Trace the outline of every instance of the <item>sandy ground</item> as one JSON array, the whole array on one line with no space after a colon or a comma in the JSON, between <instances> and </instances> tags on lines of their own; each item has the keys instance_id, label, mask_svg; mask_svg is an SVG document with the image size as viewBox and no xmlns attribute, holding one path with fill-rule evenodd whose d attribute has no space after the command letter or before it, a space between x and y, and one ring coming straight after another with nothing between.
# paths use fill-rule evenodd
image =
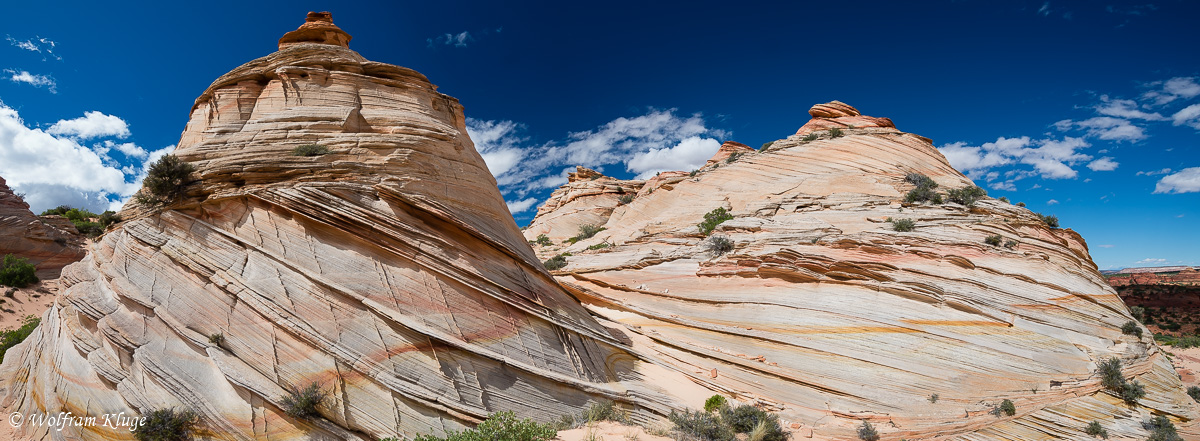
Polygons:
<instances>
[{"instance_id":1,"label":"sandy ground","mask_svg":"<svg viewBox=\"0 0 1200 441\"><path fill-rule=\"evenodd\" d=\"M605 421L594 423L575 429L559 431L556 440L567 441L673 441L671 437L650 435L644 428L637 426L628 426L618 423Z\"/></svg>"},{"instance_id":2,"label":"sandy ground","mask_svg":"<svg viewBox=\"0 0 1200 441\"><path fill-rule=\"evenodd\" d=\"M11 298L7 296L0 296L3 301L0 305L0 330L14 329L20 326L22 322L22 318L28 315L39 317L53 304L57 290L57 280L45 280L39 283L16 291ZM6 293L11 288L5 287L0 287L0 294Z\"/></svg>"},{"instance_id":3,"label":"sandy ground","mask_svg":"<svg viewBox=\"0 0 1200 441\"><path fill-rule=\"evenodd\" d=\"M1173 355L1172 359L1172 363L1179 374L1185 388L1189 386L1200 386L1200 347L1185 349L1178 349L1168 346L1163 346L1163 349Z\"/></svg>"}]
</instances>

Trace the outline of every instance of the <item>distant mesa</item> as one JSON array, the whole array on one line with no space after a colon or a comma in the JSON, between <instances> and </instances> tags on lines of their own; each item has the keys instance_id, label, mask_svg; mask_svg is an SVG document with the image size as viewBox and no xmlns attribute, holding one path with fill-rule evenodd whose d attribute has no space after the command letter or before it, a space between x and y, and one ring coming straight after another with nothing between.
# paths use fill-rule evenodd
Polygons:
<instances>
[{"instance_id":1,"label":"distant mesa","mask_svg":"<svg viewBox=\"0 0 1200 441\"><path fill-rule=\"evenodd\" d=\"M306 43L312 43L334 45L347 48L352 37L333 23L331 12L308 12L306 22L297 29L287 33L279 40L279 49L295 44Z\"/></svg>"}]
</instances>

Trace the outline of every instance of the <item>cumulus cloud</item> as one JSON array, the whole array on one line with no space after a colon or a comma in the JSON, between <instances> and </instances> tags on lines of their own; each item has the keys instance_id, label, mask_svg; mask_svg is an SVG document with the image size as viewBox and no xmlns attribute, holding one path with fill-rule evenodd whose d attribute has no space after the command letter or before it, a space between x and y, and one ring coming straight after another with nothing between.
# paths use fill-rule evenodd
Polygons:
<instances>
[{"instance_id":1,"label":"cumulus cloud","mask_svg":"<svg viewBox=\"0 0 1200 441\"><path fill-rule=\"evenodd\" d=\"M24 83L38 88L45 87L53 94L57 94L56 87L56 83L54 79L45 75L36 75L24 70L19 71L11 69L5 69L5 73L9 76L10 81L18 83Z\"/></svg>"},{"instance_id":2,"label":"cumulus cloud","mask_svg":"<svg viewBox=\"0 0 1200 441\"><path fill-rule=\"evenodd\" d=\"M985 143L980 146L971 146L961 142L944 145L939 149L956 169L977 176L991 168L1013 164L1020 164L1032 166L1032 173L1047 179L1075 178L1078 172L1071 167L1080 162L1092 159L1089 155L1077 151L1091 145L1081 138L1067 137L1060 139L1048 139L1034 140L1027 136L1015 138L999 138L994 142ZM1018 179L1032 175L1018 171L1013 175Z\"/></svg>"},{"instance_id":3,"label":"cumulus cloud","mask_svg":"<svg viewBox=\"0 0 1200 441\"><path fill-rule=\"evenodd\" d=\"M68 136L83 139L88 139L102 137L113 137L124 138L130 135L127 123L119 117L104 114L98 111L88 111L83 117L67 120L61 120L52 125L46 132L58 136Z\"/></svg>"},{"instance_id":4,"label":"cumulus cloud","mask_svg":"<svg viewBox=\"0 0 1200 441\"><path fill-rule=\"evenodd\" d=\"M26 193L26 198L35 212L65 204L84 207L94 211L104 211L126 199L140 188L146 162L139 163L134 167L109 164L98 150L107 151L103 143L90 147L81 144L77 138L56 135L40 129L27 126L16 110L0 103L0 173L15 190ZM146 161L155 160L170 151L174 146L145 154ZM134 153L145 150L135 145L122 147L114 143L112 148L127 150Z\"/></svg>"},{"instance_id":5,"label":"cumulus cloud","mask_svg":"<svg viewBox=\"0 0 1200 441\"><path fill-rule=\"evenodd\" d=\"M1095 107L1098 114L1127 119L1140 119L1150 121L1160 121L1168 119L1156 112L1148 112L1141 110L1136 101L1128 99L1113 99L1104 94L1100 96L1101 103Z\"/></svg>"},{"instance_id":6,"label":"cumulus cloud","mask_svg":"<svg viewBox=\"0 0 1200 441\"><path fill-rule=\"evenodd\" d=\"M1175 194L1200 192L1200 167L1191 167L1163 177L1159 181L1156 186L1154 193L1159 194Z\"/></svg>"},{"instance_id":7,"label":"cumulus cloud","mask_svg":"<svg viewBox=\"0 0 1200 441\"><path fill-rule=\"evenodd\" d=\"M1088 168L1094 171L1110 171L1115 170L1119 166L1118 162L1114 161L1112 157L1102 157L1087 164Z\"/></svg>"},{"instance_id":8,"label":"cumulus cloud","mask_svg":"<svg viewBox=\"0 0 1200 441\"><path fill-rule=\"evenodd\" d=\"M511 214L515 214L523 212L528 210L534 207L537 202L537 198L527 198L527 199L516 201L506 201L506 204Z\"/></svg>"},{"instance_id":9,"label":"cumulus cloud","mask_svg":"<svg viewBox=\"0 0 1200 441\"><path fill-rule=\"evenodd\" d=\"M1200 131L1200 104L1194 104L1177 111L1172 117L1173 125L1178 126L1183 125L1187 125Z\"/></svg>"},{"instance_id":10,"label":"cumulus cloud","mask_svg":"<svg viewBox=\"0 0 1200 441\"><path fill-rule=\"evenodd\" d=\"M1109 117L1095 117L1080 121L1065 120L1055 123L1055 127L1062 131L1078 128L1085 131L1086 136L1111 141L1139 141L1145 139L1147 136L1142 128L1134 125L1128 119Z\"/></svg>"},{"instance_id":11,"label":"cumulus cloud","mask_svg":"<svg viewBox=\"0 0 1200 441\"><path fill-rule=\"evenodd\" d=\"M1155 88L1142 94L1141 99L1148 101L1155 106L1162 106L1172 102L1178 99L1190 99L1200 95L1200 83L1197 82L1198 77L1177 77L1162 81L1158 81L1144 84L1146 87Z\"/></svg>"},{"instance_id":12,"label":"cumulus cloud","mask_svg":"<svg viewBox=\"0 0 1200 441\"><path fill-rule=\"evenodd\" d=\"M663 170L691 170L703 164L720 146L719 138L728 136L727 132L709 128L700 114L686 116L677 114L675 109L652 109L642 116L617 118L592 130L568 133L563 140L529 146L528 138L522 135L523 125L508 121L468 120L468 131L503 191L516 193L522 199L530 192L559 186L567 182L566 175L578 165L596 169L615 164L623 165L627 171L643 177Z\"/></svg>"}]
</instances>

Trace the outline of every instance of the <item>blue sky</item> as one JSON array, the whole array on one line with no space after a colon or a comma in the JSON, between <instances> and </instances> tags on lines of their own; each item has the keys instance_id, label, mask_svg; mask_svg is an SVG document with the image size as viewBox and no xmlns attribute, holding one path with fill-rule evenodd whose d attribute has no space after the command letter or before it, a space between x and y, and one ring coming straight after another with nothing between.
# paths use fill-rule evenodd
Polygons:
<instances>
[{"instance_id":1,"label":"blue sky","mask_svg":"<svg viewBox=\"0 0 1200 441\"><path fill-rule=\"evenodd\" d=\"M754 146L790 135L808 119L807 110L814 103L841 99L869 115L892 117L899 129L929 137L954 163L993 195L1026 202L1031 210L1059 216L1063 225L1083 233L1100 268L1200 263L1200 66L1194 22L1200 11L1196 2L929 1L913 6L895 2L815 3L781 6L771 2L607 2L588 5L522 2L383 2L350 5L299 1L286 3L215 2L123 4L23 2L7 5L0 31L0 174L39 211L62 203L99 209L116 207L137 188L144 165L170 150L179 138L194 100L212 80L242 63L274 51L278 37L298 26L308 10L332 10L335 22L354 37L351 47L370 59L415 68L464 104L471 134L493 170L519 225L528 223L539 205L575 165L585 165L620 178L696 168L726 139Z\"/></svg>"}]
</instances>

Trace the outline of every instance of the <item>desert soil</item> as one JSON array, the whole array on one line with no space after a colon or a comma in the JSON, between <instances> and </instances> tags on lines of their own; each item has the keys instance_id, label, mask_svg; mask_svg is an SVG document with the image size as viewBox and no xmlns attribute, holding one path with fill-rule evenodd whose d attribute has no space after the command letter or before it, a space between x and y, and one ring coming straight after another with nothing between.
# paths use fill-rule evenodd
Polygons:
<instances>
[{"instance_id":1,"label":"desert soil","mask_svg":"<svg viewBox=\"0 0 1200 441\"><path fill-rule=\"evenodd\" d=\"M23 317L32 315L40 318L45 311L52 305L55 299L57 290L57 280L45 280L38 283L16 291L12 297L0 296L3 301L0 305L0 330L14 329L21 326ZM12 288L0 287L0 293L6 293Z\"/></svg>"}]
</instances>

